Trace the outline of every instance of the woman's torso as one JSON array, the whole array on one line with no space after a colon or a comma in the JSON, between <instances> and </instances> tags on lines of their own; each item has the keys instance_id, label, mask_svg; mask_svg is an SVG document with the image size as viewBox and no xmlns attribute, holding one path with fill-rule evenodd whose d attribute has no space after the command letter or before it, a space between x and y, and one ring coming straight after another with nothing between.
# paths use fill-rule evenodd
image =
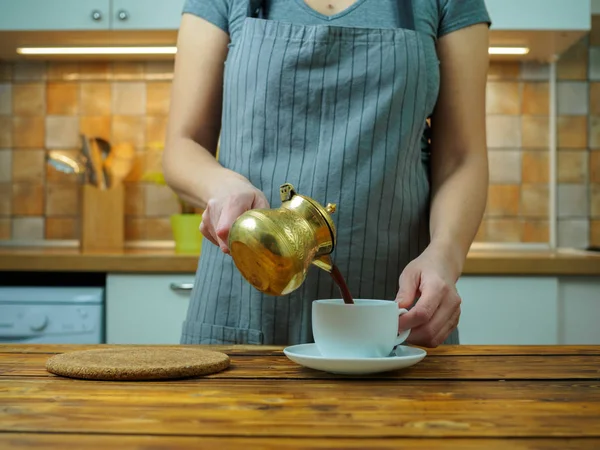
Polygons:
<instances>
[{"instance_id":1,"label":"woman's torso","mask_svg":"<svg viewBox=\"0 0 600 450\"><path fill-rule=\"evenodd\" d=\"M231 43L226 65L220 162L245 176L267 195L272 207L278 207L278 185L290 181L299 193L311 196L321 203L336 202L339 208L334 217L339 238L334 256L355 297L394 299L401 269L428 244L429 183L425 123L436 103L440 75L434 44L442 28L440 4L459 0L362 0L330 18L314 11L301 0L267 0L262 20L247 20L249 0L188 0L187 9L197 4L209 4L207 16L230 33ZM191 308L184 329L183 343L255 343L286 344L306 342L311 340L311 300L340 295L325 272L313 268L303 286L292 294L278 298L262 295L241 278L231 259L206 242L200 262ZM413 5L410 23L415 29L397 29L408 22L399 3ZM220 8L225 20L214 19ZM481 0L460 0L462 6ZM251 0L255 8L262 2Z\"/></svg>"}]
</instances>

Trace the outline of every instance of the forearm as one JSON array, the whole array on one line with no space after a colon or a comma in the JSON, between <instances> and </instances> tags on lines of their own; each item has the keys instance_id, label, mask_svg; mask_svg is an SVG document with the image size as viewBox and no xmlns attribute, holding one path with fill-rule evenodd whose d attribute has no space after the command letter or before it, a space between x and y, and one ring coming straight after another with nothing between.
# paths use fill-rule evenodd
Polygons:
<instances>
[{"instance_id":1,"label":"forearm","mask_svg":"<svg viewBox=\"0 0 600 450\"><path fill-rule=\"evenodd\" d=\"M172 140L169 144L173 148L166 152L163 159L163 169L166 182L180 198L189 204L201 209L205 209L209 199L214 197L219 188L224 185L229 177L242 177L232 171L223 167L216 159L214 154L190 138L180 137Z\"/></svg>"},{"instance_id":2,"label":"forearm","mask_svg":"<svg viewBox=\"0 0 600 450\"><path fill-rule=\"evenodd\" d=\"M205 209L208 201L215 196L228 179L237 175L221 166L215 158L221 126L222 96L224 65L227 55L229 37L224 31L205 20L191 14L184 14L178 35L178 50L176 58L165 149L163 157L163 173L168 184L182 200L198 208Z\"/></svg>"},{"instance_id":3,"label":"forearm","mask_svg":"<svg viewBox=\"0 0 600 450\"><path fill-rule=\"evenodd\" d=\"M481 222L486 205L489 175L487 158L485 152L473 152L464 156L451 164L446 160L444 173L440 173L433 179L430 222L431 246L443 252L450 261L452 273L456 278L460 277L467 254L474 239Z\"/></svg>"}]
</instances>

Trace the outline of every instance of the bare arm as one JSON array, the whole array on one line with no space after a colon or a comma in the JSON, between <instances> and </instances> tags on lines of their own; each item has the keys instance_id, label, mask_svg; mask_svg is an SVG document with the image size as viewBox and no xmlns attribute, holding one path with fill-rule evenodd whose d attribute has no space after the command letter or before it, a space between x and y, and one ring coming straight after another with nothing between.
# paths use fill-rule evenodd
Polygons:
<instances>
[{"instance_id":1,"label":"bare arm","mask_svg":"<svg viewBox=\"0 0 600 450\"><path fill-rule=\"evenodd\" d=\"M168 185L186 202L204 210L200 231L213 243L221 248L223 252L228 253L228 236L231 225L247 209L268 207L268 202L263 193L257 189L244 177L222 166L215 158L221 126L221 116L223 95L224 63L227 55L229 38L221 29L194 15L184 14L180 28L168 128L163 161L163 171Z\"/></svg>"},{"instance_id":2,"label":"bare arm","mask_svg":"<svg viewBox=\"0 0 600 450\"><path fill-rule=\"evenodd\" d=\"M487 201L488 179L488 166L486 136L485 91L488 66L488 26L484 24L466 28L443 37L437 42L441 69L441 83L439 99L432 120L432 200L430 221L432 245L448 255L452 264L453 278L460 276L467 254L479 227Z\"/></svg>"},{"instance_id":3,"label":"bare arm","mask_svg":"<svg viewBox=\"0 0 600 450\"><path fill-rule=\"evenodd\" d=\"M434 347L443 343L458 324L461 313L461 300L456 290L456 283L462 272L463 265L482 218L487 199L488 177L488 165L486 143L485 94L488 64L488 31L486 25L475 25L447 35L439 41L438 49L441 71L441 85L439 98L432 120L432 198L430 223L431 241L423 253L406 267L400 277L397 299L400 306L408 308L418 299L409 313L403 315L399 321L399 330L412 329L408 341L413 344Z\"/></svg>"},{"instance_id":4,"label":"bare arm","mask_svg":"<svg viewBox=\"0 0 600 450\"><path fill-rule=\"evenodd\" d=\"M239 176L219 165L215 157L221 125L222 93L224 64L227 54L229 36L222 30L201 18L184 13L178 37L178 52L176 58L174 79L172 88L171 103L163 162L163 167L165 178L170 187L183 199L199 208L206 208L208 202L215 194L215 189L229 177Z\"/></svg>"}]
</instances>

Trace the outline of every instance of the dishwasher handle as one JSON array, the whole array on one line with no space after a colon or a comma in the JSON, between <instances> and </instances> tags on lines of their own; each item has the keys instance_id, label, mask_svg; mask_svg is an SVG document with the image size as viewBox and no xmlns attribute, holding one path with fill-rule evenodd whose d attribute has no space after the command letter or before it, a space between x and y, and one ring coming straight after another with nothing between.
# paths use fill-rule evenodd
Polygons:
<instances>
[{"instance_id":1,"label":"dishwasher handle","mask_svg":"<svg viewBox=\"0 0 600 450\"><path fill-rule=\"evenodd\" d=\"M190 292L193 290L194 284L192 283L187 283L183 282L181 283L171 283L169 288L173 291L178 292Z\"/></svg>"}]
</instances>

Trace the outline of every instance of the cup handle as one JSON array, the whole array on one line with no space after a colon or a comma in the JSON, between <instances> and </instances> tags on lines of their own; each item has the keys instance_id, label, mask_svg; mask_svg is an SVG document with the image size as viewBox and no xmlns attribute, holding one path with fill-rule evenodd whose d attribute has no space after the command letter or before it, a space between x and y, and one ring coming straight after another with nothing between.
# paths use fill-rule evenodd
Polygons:
<instances>
[{"instance_id":1,"label":"cup handle","mask_svg":"<svg viewBox=\"0 0 600 450\"><path fill-rule=\"evenodd\" d=\"M411 331L410 329L403 331L402 333L397 336L395 343L395 347L401 345L408 337ZM398 318L402 315L408 312L408 310L403 308L399 308L398 311Z\"/></svg>"}]
</instances>

